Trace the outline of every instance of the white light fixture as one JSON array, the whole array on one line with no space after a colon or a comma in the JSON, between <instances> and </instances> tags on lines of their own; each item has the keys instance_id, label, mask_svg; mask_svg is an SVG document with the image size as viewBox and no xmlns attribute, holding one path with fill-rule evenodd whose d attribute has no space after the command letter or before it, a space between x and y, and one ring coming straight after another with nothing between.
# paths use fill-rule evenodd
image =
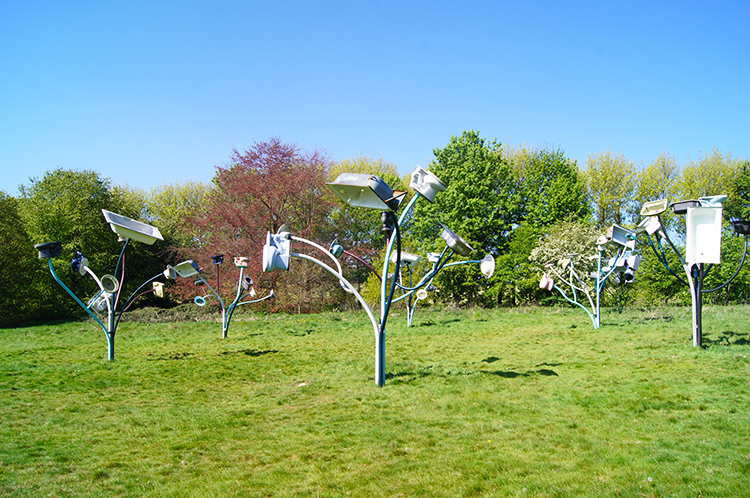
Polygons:
<instances>
[{"instance_id":1,"label":"white light fixture","mask_svg":"<svg viewBox=\"0 0 750 498\"><path fill-rule=\"evenodd\" d=\"M668 209L669 205L668 199L659 199L661 200L652 201L644 203L641 209L640 214L642 216L650 217L653 216L657 216L663 213Z\"/></svg>"},{"instance_id":2,"label":"white light fixture","mask_svg":"<svg viewBox=\"0 0 750 498\"><path fill-rule=\"evenodd\" d=\"M546 274L544 274L541 279L540 282L539 286L541 289L545 289L549 291L553 290L554 284L554 280Z\"/></svg>"},{"instance_id":3,"label":"white light fixture","mask_svg":"<svg viewBox=\"0 0 750 498\"><path fill-rule=\"evenodd\" d=\"M112 230L119 236L121 240L130 239L142 242L148 245L152 245L157 240L163 240L162 236L157 227L146 224L104 209L102 209L105 219L110 225Z\"/></svg>"},{"instance_id":4,"label":"white light fixture","mask_svg":"<svg viewBox=\"0 0 750 498\"><path fill-rule=\"evenodd\" d=\"M403 266L416 266L420 260L420 256L418 255L402 251L400 254L400 264ZM396 264L398 254L395 251L391 253L390 261L394 264Z\"/></svg>"},{"instance_id":5,"label":"white light fixture","mask_svg":"<svg viewBox=\"0 0 750 498\"><path fill-rule=\"evenodd\" d=\"M722 207L724 201L726 201L728 197L727 195L716 195L710 196L699 197L698 201L702 207L713 207L715 208Z\"/></svg>"},{"instance_id":6,"label":"white light fixture","mask_svg":"<svg viewBox=\"0 0 750 498\"><path fill-rule=\"evenodd\" d=\"M452 250L462 256L467 256L474 250L465 240L443 225L443 230L441 234L441 237Z\"/></svg>"},{"instance_id":7,"label":"white light fixture","mask_svg":"<svg viewBox=\"0 0 750 498\"><path fill-rule=\"evenodd\" d=\"M417 166L414 172L411 174L409 186L419 193L429 201L433 202L437 194L442 191L446 190L446 185L435 175L429 171Z\"/></svg>"},{"instance_id":8,"label":"white light fixture","mask_svg":"<svg viewBox=\"0 0 750 498\"><path fill-rule=\"evenodd\" d=\"M187 260L175 266L168 265L163 274L166 278L175 280L177 276L184 278L192 277L200 272L200 268L194 260Z\"/></svg>"},{"instance_id":9,"label":"white light fixture","mask_svg":"<svg viewBox=\"0 0 750 498\"><path fill-rule=\"evenodd\" d=\"M608 228L607 237L612 243L623 246L633 248L635 243L636 235L634 231L624 228L616 224L615 224Z\"/></svg>"},{"instance_id":10,"label":"white light fixture","mask_svg":"<svg viewBox=\"0 0 750 498\"><path fill-rule=\"evenodd\" d=\"M661 227L661 223L658 216L648 216L642 220L639 224L636 229L636 233L640 233L645 232L649 234L647 235L652 235L658 231Z\"/></svg>"},{"instance_id":11,"label":"white light fixture","mask_svg":"<svg viewBox=\"0 0 750 498\"><path fill-rule=\"evenodd\" d=\"M375 175L351 173L343 173L332 182L325 183L345 204L355 207L362 207L383 210L397 210L406 193L401 191L393 191L383 179Z\"/></svg>"},{"instance_id":12,"label":"white light fixture","mask_svg":"<svg viewBox=\"0 0 750 498\"><path fill-rule=\"evenodd\" d=\"M262 266L264 271L269 272L277 268L288 272L291 254L291 233L285 232L274 234L267 232L267 236L266 243L263 248Z\"/></svg>"},{"instance_id":13,"label":"white light fixture","mask_svg":"<svg viewBox=\"0 0 750 498\"><path fill-rule=\"evenodd\" d=\"M496 264L495 263L495 258L491 254L487 254L480 262L480 270L485 277L489 279L493 276L495 269Z\"/></svg>"},{"instance_id":14,"label":"white light fixture","mask_svg":"<svg viewBox=\"0 0 750 498\"><path fill-rule=\"evenodd\" d=\"M685 261L690 264L698 263L717 264L721 262L722 207L691 207L687 209L686 224L687 233L686 234Z\"/></svg>"},{"instance_id":15,"label":"white light fixture","mask_svg":"<svg viewBox=\"0 0 750 498\"><path fill-rule=\"evenodd\" d=\"M164 283L155 281L152 284L153 291L156 296L160 298L164 298L165 296L165 287Z\"/></svg>"}]
</instances>

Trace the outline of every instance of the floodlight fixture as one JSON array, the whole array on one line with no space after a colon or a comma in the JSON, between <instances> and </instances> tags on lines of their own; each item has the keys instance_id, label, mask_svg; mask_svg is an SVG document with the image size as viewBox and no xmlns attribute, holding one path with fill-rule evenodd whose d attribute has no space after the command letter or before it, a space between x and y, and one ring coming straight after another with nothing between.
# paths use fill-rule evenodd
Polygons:
<instances>
[{"instance_id":1,"label":"floodlight fixture","mask_svg":"<svg viewBox=\"0 0 750 498\"><path fill-rule=\"evenodd\" d=\"M636 232L622 227L616 224L609 227L606 236L612 243L627 247L633 246L636 238Z\"/></svg>"},{"instance_id":2,"label":"floodlight fixture","mask_svg":"<svg viewBox=\"0 0 750 498\"><path fill-rule=\"evenodd\" d=\"M700 200L684 200L682 201L677 201L672 203L671 206L674 214L681 215L686 215L688 208L691 208L700 206Z\"/></svg>"},{"instance_id":3,"label":"floodlight fixture","mask_svg":"<svg viewBox=\"0 0 750 498\"><path fill-rule=\"evenodd\" d=\"M62 252L62 242L56 241L57 242L52 242L36 244L34 248L38 250L38 259L44 259L55 258L60 256Z\"/></svg>"},{"instance_id":4,"label":"floodlight fixture","mask_svg":"<svg viewBox=\"0 0 750 498\"><path fill-rule=\"evenodd\" d=\"M407 192L393 190L383 179L375 175L351 173L343 173L332 182L325 183L345 204L355 207L362 207L374 209L396 211L404 198Z\"/></svg>"},{"instance_id":5,"label":"floodlight fixture","mask_svg":"<svg viewBox=\"0 0 750 498\"><path fill-rule=\"evenodd\" d=\"M626 260L626 269L622 272L625 282L629 283L634 281L635 277L635 272L637 271L641 261L641 256L637 255L630 255Z\"/></svg>"},{"instance_id":6,"label":"floodlight fixture","mask_svg":"<svg viewBox=\"0 0 750 498\"><path fill-rule=\"evenodd\" d=\"M648 216L643 219L636 228L636 233L641 233L645 232L649 235L652 235L657 232L661 229L661 224L660 220L658 216Z\"/></svg>"},{"instance_id":7,"label":"floodlight fixture","mask_svg":"<svg viewBox=\"0 0 750 498\"><path fill-rule=\"evenodd\" d=\"M177 276L184 278L192 277L200 272L200 268L194 260L186 260L174 266L168 265L166 270L163 273L166 278L171 279L176 279Z\"/></svg>"},{"instance_id":8,"label":"floodlight fixture","mask_svg":"<svg viewBox=\"0 0 750 498\"><path fill-rule=\"evenodd\" d=\"M156 281L152 283L152 288L155 295L160 298L164 298L165 296L165 287L164 283Z\"/></svg>"},{"instance_id":9,"label":"floodlight fixture","mask_svg":"<svg viewBox=\"0 0 750 498\"><path fill-rule=\"evenodd\" d=\"M717 208L723 206L723 202L727 200L728 196L726 195L716 195L710 196L699 197L698 201L702 207L712 207Z\"/></svg>"},{"instance_id":10,"label":"floodlight fixture","mask_svg":"<svg viewBox=\"0 0 750 498\"><path fill-rule=\"evenodd\" d=\"M428 262L433 263L437 263L440 259L441 253L433 252L431 252L427 254L427 258Z\"/></svg>"},{"instance_id":11,"label":"floodlight fixture","mask_svg":"<svg viewBox=\"0 0 750 498\"><path fill-rule=\"evenodd\" d=\"M657 216L665 212L669 207L669 203L668 199L660 199L658 200L644 203L641 209L640 214L642 216L648 217Z\"/></svg>"},{"instance_id":12,"label":"floodlight fixture","mask_svg":"<svg viewBox=\"0 0 750 498\"><path fill-rule=\"evenodd\" d=\"M391 253L390 261L395 265L397 261L400 254L400 262L401 266L405 266L409 267L417 265L421 259L419 255L402 251L399 253L395 251Z\"/></svg>"},{"instance_id":13,"label":"floodlight fixture","mask_svg":"<svg viewBox=\"0 0 750 498\"><path fill-rule=\"evenodd\" d=\"M429 201L433 202L437 194L438 193L446 189L446 185L435 175L431 172L418 166L417 166L410 178L410 182L409 186L419 193Z\"/></svg>"},{"instance_id":14,"label":"floodlight fixture","mask_svg":"<svg viewBox=\"0 0 750 498\"><path fill-rule=\"evenodd\" d=\"M443 229L441 236L448 246L452 250L462 256L467 256L474 250L466 241L443 224Z\"/></svg>"},{"instance_id":15,"label":"floodlight fixture","mask_svg":"<svg viewBox=\"0 0 750 498\"><path fill-rule=\"evenodd\" d=\"M491 254L487 254L480 262L480 270L485 277L489 279L493 276L495 269L496 264L495 259Z\"/></svg>"},{"instance_id":16,"label":"floodlight fixture","mask_svg":"<svg viewBox=\"0 0 750 498\"><path fill-rule=\"evenodd\" d=\"M157 240L164 240L158 228L110 211L102 209L105 219L110 225L112 230L119 236L120 240L132 239L146 244L151 245Z\"/></svg>"},{"instance_id":17,"label":"floodlight fixture","mask_svg":"<svg viewBox=\"0 0 750 498\"><path fill-rule=\"evenodd\" d=\"M744 220L733 220L732 223L734 231L738 235L746 235L750 234L750 221Z\"/></svg>"}]
</instances>

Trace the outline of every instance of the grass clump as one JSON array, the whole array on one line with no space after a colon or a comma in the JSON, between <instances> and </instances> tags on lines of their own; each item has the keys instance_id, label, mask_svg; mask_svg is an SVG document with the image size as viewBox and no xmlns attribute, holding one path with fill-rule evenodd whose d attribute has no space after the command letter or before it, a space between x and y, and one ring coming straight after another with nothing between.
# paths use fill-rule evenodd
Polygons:
<instances>
[{"instance_id":1,"label":"grass clump","mask_svg":"<svg viewBox=\"0 0 750 498\"><path fill-rule=\"evenodd\" d=\"M601 330L593 330L585 314L568 309L460 310L419 310L410 329L402 311L389 318L385 388L374 386L374 337L364 312L260 316L233 324L229 339L222 340L218 322L121 323L115 362L106 362L106 340L93 324L79 322L0 330L0 494L7 496L471 496L566 497L597 496L742 496L750 484L750 323L745 307L707 307L704 313L704 349L692 348L690 308L633 309L621 314L606 309Z\"/></svg>"}]
</instances>

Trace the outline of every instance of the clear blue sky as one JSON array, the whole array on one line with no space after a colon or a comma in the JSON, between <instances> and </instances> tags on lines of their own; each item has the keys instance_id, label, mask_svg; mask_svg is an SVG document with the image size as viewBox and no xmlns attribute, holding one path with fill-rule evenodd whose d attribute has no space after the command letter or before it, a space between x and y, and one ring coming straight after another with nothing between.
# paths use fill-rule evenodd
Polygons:
<instances>
[{"instance_id":1,"label":"clear blue sky","mask_svg":"<svg viewBox=\"0 0 750 498\"><path fill-rule=\"evenodd\" d=\"M748 157L750 145L750 1L615 2L545 1L282 1L39 1L1 0L0 9L0 190L17 196L18 186L55 168L95 170L114 182L144 188L185 180L209 181L218 165L226 164L233 147L242 150L274 136L307 149L323 149L335 160L364 155L394 163L403 174L434 159L432 153L464 130L477 130L485 138L509 144L561 148L582 167L588 155L611 149L639 164L648 164L664 151L673 154L681 165L717 148L736 157Z\"/></svg>"}]
</instances>

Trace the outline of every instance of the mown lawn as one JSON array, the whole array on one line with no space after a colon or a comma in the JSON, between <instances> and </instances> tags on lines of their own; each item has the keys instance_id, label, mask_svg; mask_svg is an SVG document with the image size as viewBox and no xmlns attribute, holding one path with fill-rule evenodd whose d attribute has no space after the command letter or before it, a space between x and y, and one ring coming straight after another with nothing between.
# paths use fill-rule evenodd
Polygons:
<instances>
[{"instance_id":1,"label":"mown lawn","mask_svg":"<svg viewBox=\"0 0 750 498\"><path fill-rule=\"evenodd\" d=\"M386 387L374 385L374 337L364 312L259 316L233 323L228 339L222 340L219 323L120 324L114 362L107 362L104 334L91 321L0 329L0 496L444 496L561 497L610 496L739 497L750 493L750 307L705 307L703 349L692 348L690 308L626 309L622 315L606 309L601 329L594 331L586 314L576 309L418 310L413 327L407 328L403 310L391 314L387 343Z\"/></svg>"}]
</instances>

